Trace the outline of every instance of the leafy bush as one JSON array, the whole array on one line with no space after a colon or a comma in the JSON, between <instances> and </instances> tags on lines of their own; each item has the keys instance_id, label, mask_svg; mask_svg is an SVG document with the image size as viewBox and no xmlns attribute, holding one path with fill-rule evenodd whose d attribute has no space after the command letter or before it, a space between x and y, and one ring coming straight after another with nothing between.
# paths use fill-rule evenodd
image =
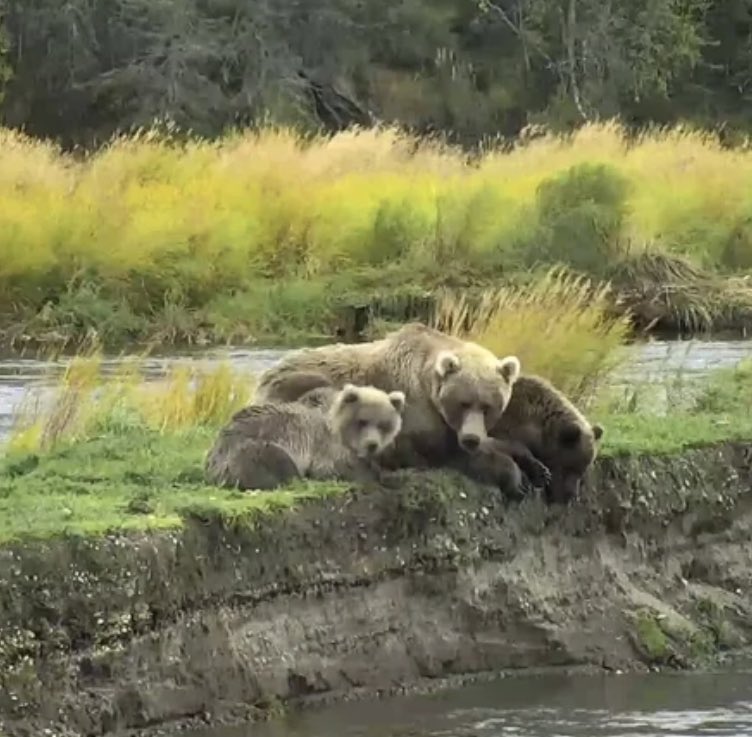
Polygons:
<instances>
[{"instance_id":1,"label":"leafy bush","mask_svg":"<svg viewBox=\"0 0 752 737\"><path fill-rule=\"evenodd\" d=\"M523 257L529 262L540 261L546 263L560 262L587 273L596 274L621 255L620 247L627 213L627 198L629 191L629 182L615 167L605 165L579 164L566 172L543 182L538 189L536 200L537 227L532 231L532 240L519 244L523 246Z\"/></svg>"}]
</instances>

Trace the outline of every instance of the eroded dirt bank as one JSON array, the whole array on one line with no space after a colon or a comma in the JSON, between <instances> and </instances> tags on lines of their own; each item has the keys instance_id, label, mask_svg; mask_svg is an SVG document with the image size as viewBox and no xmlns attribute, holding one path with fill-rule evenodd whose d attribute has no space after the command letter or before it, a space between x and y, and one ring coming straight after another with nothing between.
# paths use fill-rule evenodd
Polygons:
<instances>
[{"instance_id":1,"label":"eroded dirt bank","mask_svg":"<svg viewBox=\"0 0 752 737\"><path fill-rule=\"evenodd\" d=\"M690 451L676 457L600 459L582 500L567 509L547 509L537 499L509 507L493 492L452 475L396 475L387 488L364 489L255 522L194 518L181 533L120 536L20 545L0 551L0 722L6 735L74 734L101 735L199 717L214 722L251 719L287 703L384 690L451 675L562 664L631 669L657 664L686 668L752 639L752 448L727 444Z\"/></svg>"}]
</instances>

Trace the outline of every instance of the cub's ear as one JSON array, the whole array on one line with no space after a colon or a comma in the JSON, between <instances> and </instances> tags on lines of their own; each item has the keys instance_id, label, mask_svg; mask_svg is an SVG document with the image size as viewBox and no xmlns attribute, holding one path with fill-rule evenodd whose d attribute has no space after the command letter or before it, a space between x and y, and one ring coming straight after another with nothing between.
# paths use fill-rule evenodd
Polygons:
<instances>
[{"instance_id":1,"label":"cub's ear","mask_svg":"<svg viewBox=\"0 0 752 737\"><path fill-rule=\"evenodd\" d=\"M521 365L518 357L511 355L499 360L497 364L497 371L511 386L519 377L521 370Z\"/></svg>"},{"instance_id":2,"label":"cub's ear","mask_svg":"<svg viewBox=\"0 0 752 737\"><path fill-rule=\"evenodd\" d=\"M600 441L604 434L604 429L602 425L598 424L593 424L592 429L593 435L596 441Z\"/></svg>"},{"instance_id":3,"label":"cub's ear","mask_svg":"<svg viewBox=\"0 0 752 737\"><path fill-rule=\"evenodd\" d=\"M359 398L358 388L351 384L346 384L342 390L341 399L342 403L348 404L357 402Z\"/></svg>"},{"instance_id":4,"label":"cub's ear","mask_svg":"<svg viewBox=\"0 0 752 737\"><path fill-rule=\"evenodd\" d=\"M564 447L571 447L575 445L580 441L582 433L582 428L576 423L569 422L560 429L559 436L559 442Z\"/></svg>"},{"instance_id":5,"label":"cub's ear","mask_svg":"<svg viewBox=\"0 0 752 737\"><path fill-rule=\"evenodd\" d=\"M396 411L401 415L404 411L406 400L405 394L401 391L394 391L390 393L389 392L388 397L390 402Z\"/></svg>"},{"instance_id":6,"label":"cub's ear","mask_svg":"<svg viewBox=\"0 0 752 737\"><path fill-rule=\"evenodd\" d=\"M439 353L436 359L435 366L435 370L438 376L442 379L460 370L461 363L459 357L453 352L444 350Z\"/></svg>"}]
</instances>

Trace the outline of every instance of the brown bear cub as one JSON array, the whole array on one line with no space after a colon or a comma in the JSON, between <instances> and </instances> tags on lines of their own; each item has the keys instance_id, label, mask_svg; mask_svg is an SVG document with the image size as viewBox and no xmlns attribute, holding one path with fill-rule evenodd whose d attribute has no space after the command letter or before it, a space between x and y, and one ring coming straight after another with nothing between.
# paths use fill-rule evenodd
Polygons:
<instances>
[{"instance_id":1,"label":"brown bear cub","mask_svg":"<svg viewBox=\"0 0 752 737\"><path fill-rule=\"evenodd\" d=\"M405 401L404 393L395 391L388 394L373 387L347 384L341 390L320 388L308 392L305 399L299 403L251 405L236 413L220 434L206 461L206 474L210 483L247 490L279 488L298 478L363 480L374 476L373 461L393 442L401 430Z\"/></svg>"},{"instance_id":2,"label":"brown bear cub","mask_svg":"<svg viewBox=\"0 0 752 737\"><path fill-rule=\"evenodd\" d=\"M521 376L515 384L514 391L506 410L491 430L491 435L501 441L505 449L527 474L526 465L530 460L542 462L549 471L545 487L549 500L558 503L566 503L577 496L583 477L596 458L599 445L604 433L604 428L598 424L591 425L579 410L557 389L545 379L535 376Z\"/></svg>"},{"instance_id":3,"label":"brown bear cub","mask_svg":"<svg viewBox=\"0 0 752 737\"><path fill-rule=\"evenodd\" d=\"M361 344L338 344L299 351L287 357L262 375L257 394L259 401L290 402L315 393L317 386L341 387L346 383L369 384L385 391L403 390L407 400L401 434L379 461L386 467L435 467L444 465L459 466L468 474L486 482L494 482L511 491L518 491L520 475L517 466L503 450L503 443L488 438L488 430L496 424L507 406L520 371L520 362L514 355L500 359L479 345L450 336L418 323L403 326L380 340ZM540 485L546 484L548 471L543 465L528 454L520 459L523 470Z\"/></svg>"}]
</instances>

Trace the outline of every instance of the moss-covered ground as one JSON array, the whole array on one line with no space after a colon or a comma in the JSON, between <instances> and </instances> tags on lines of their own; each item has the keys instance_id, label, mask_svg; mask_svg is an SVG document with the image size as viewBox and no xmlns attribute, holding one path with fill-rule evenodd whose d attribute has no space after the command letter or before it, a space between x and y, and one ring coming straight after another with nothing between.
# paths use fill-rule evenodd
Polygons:
<instances>
[{"instance_id":1,"label":"moss-covered ground","mask_svg":"<svg viewBox=\"0 0 752 737\"><path fill-rule=\"evenodd\" d=\"M139 425L105 432L95 437L63 445L49 452L12 454L0 464L0 543L21 539L73 534L94 535L117 529L150 529L179 527L185 513L202 508L228 516L248 515L291 506L309 497L345 492L349 487L341 483L304 483L276 492L244 493L207 486L203 479L203 460L217 430L202 427L165 434ZM698 414L687 413L666 417L630 414L616 414L598 418L607 428L601 456L676 454L687 448L734 440L752 440L752 416L748 414L727 414L707 412Z\"/></svg>"}]
</instances>

